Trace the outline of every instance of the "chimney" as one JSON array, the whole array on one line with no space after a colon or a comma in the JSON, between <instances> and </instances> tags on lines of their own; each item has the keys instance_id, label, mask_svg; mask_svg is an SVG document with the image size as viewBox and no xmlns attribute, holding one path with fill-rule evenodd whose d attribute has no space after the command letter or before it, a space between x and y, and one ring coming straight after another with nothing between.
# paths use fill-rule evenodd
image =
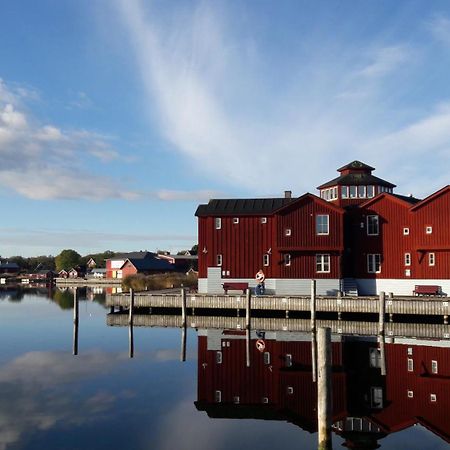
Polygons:
<instances>
[{"instance_id":1,"label":"chimney","mask_svg":"<svg viewBox=\"0 0 450 450\"><path fill-rule=\"evenodd\" d=\"M288 190L287 190L285 191L284 192L284 198L288 199L292 198L292 191Z\"/></svg>"}]
</instances>

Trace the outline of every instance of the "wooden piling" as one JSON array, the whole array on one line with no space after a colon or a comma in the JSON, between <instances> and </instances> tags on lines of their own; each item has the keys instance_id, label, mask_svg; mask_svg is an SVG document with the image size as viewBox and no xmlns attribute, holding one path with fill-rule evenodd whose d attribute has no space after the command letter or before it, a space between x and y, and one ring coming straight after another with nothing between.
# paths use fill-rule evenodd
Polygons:
<instances>
[{"instance_id":1,"label":"wooden piling","mask_svg":"<svg viewBox=\"0 0 450 450\"><path fill-rule=\"evenodd\" d=\"M385 335L383 334L378 336L379 343L380 357L380 364L381 374L382 376L386 376L386 364L385 343Z\"/></svg>"},{"instance_id":2,"label":"wooden piling","mask_svg":"<svg viewBox=\"0 0 450 450\"><path fill-rule=\"evenodd\" d=\"M380 335L384 335L385 327L385 292L380 292L379 299L379 327L378 331Z\"/></svg>"},{"instance_id":3,"label":"wooden piling","mask_svg":"<svg viewBox=\"0 0 450 450\"><path fill-rule=\"evenodd\" d=\"M73 355L78 355L78 341L79 319L79 301L77 293L77 289L75 286L73 296L73 322L74 326L73 331Z\"/></svg>"},{"instance_id":4,"label":"wooden piling","mask_svg":"<svg viewBox=\"0 0 450 450\"><path fill-rule=\"evenodd\" d=\"M250 349L251 338L250 340L251 324L251 291L248 287L246 294L246 367L250 367L251 363L250 356L251 347Z\"/></svg>"},{"instance_id":5,"label":"wooden piling","mask_svg":"<svg viewBox=\"0 0 450 450\"><path fill-rule=\"evenodd\" d=\"M312 381L315 383L317 380L317 351L316 328L316 280L311 280L311 297L310 301L311 321L311 350L312 372Z\"/></svg>"},{"instance_id":6,"label":"wooden piling","mask_svg":"<svg viewBox=\"0 0 450 450\"><path fill-rule=\"evenodd\" d=\"M134 290L130 288L129 297L129 324L131 325L133 324L134 302Z\"/></svg>"},{"instance_id":7,"label":"wooden piling","mask_svg":"<svg viewBox=\"0 0 450 450\"><path fill-rule=\"evenodd\" d=\"M187 333L187 329L186 325L185 325L181 327L181 344L180 361L185 362L186 360L186 349Z\"/></svg>"},{"instance_id":8,"label":"wooden piling","mask_svg":"<svg viewBox=\"0 0 450 450\"><path fill-rule=\"evenodd\" d=\"M133 358L134 356L134 336L133 325L132 321L130 322L129 323L129 358Z\"/></svg>"},{"instance_id":9,"label":"wooden piling","mask_svg":"<svg viewBox=\"0 0 450 450\"><path fill-rule=\"evenodd\" d=\"M318 345L318 392L317 403L318 425L318 450L332 450L332 400L331 365L331 328L319 328L317 333Z\"/></svg>"},{"instance_id":10,"label":"wooden piling","mask_svg":"<svg viewBox=\"0 0 450 450\"><path fill-rule=\"evenodd\" d=\"M393 292L390 292L388 296L388 297L391 302L391 306L392 304L392 302L394 298L394 296ZM393 313L389 313L389 322L393 322Z\"/></svg>"},{"instance_id":11,"label":"wooden piling","mask_svg":"<svg viewBox=\"0 0 450 450\"><path fill-rule=\"evenodd\" d=\"M181 288L181 309L182 323L182 327L185 327L186 325L186 320L187 312L186 313L187 306L186 308L187 303L186 296L186 292L184 288Z\"/></svg>"}]
</instances>

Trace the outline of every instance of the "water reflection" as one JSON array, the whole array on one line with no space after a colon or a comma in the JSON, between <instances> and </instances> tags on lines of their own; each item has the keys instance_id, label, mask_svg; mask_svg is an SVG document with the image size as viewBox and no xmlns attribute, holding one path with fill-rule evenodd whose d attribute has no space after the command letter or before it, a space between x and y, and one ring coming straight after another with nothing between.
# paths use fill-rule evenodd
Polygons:
<instances>
[{"instance_id":1,"label":"water reflection","mask_svg":"<svg viewBox=\"0 0 450 450\"><path fill-rule=\"evenodd\" d=\"M381 376L381 362L379 345L375 337L358 338L334 335L332 345L333 424L334 432L344 439L344 446L356 449L375 449L386 436L419 423L444 440L450 443L450 416L446 413L450 406L450 350L448 342L436 342L401 339L385 344L387 375ZM317 389L312 377L311 338L309 334L278 332L265 333L263 352L257 351L255 344L258 336L254 335L250 367L246 367L246 352L245 333L239 331L210 329L198 331L198 392L197 409L205 412L212 418L283 420L294 424L311 433L317 432Z\"/></svg>"}]
</instances>

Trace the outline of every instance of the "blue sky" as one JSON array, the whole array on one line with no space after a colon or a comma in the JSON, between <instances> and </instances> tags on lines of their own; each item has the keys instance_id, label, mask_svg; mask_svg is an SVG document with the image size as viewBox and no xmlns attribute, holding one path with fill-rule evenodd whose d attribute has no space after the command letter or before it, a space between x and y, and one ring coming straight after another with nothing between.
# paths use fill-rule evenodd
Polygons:
<instances>
[{"instance_id":1,"label":"blue sky","mask_svg":"<svg viewBox=\"0 0 450 450\"><path fill-rule=\"evenodd\" d=\"M450 182L450 3L446 1L247 1L41 0L37 2L4 0L0 7L0 200L2 215L0 226L0 256L55 254L68 247L84 253L106 250L166 249L174 251L191 247L196 241L195 207L213 197L250 197L277 196L289 188L296 195L315 191L316 186L336 176L335 169L357 158L377 168L375 174L398 185L396 192L425 197Z\"/></svg>"}]
</instances>

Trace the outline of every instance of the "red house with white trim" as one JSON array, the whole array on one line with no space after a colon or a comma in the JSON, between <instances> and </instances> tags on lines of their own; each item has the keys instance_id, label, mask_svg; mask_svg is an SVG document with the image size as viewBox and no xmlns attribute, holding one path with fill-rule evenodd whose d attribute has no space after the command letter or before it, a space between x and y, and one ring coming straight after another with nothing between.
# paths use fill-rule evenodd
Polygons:
<instances>
[{"instance_id":1,"label":"red house with white trim","mask_svg":"<svg viewBox=\"0 0 450 450\"><path fill-rule=\"evenodd\" d=\"M358 161L354 161L338 169L340 176L318 187L320 197L307 193L298 198L292 198L288 190L283 198L241 199L215 199L197 208L199 247L199 292L221 293L223 282L248 282L250 287L255 286L254 275L261 267L266 275L266 293L283 295L309 294L310 279L317 279L318 294L333 295L340 291L371 295L384 291L410 296L416 284L439 285L444 293L450 293L450 185L422 200L393 193L395 185L371 174L374 168Z\"/></svg>"}]
</instances>

